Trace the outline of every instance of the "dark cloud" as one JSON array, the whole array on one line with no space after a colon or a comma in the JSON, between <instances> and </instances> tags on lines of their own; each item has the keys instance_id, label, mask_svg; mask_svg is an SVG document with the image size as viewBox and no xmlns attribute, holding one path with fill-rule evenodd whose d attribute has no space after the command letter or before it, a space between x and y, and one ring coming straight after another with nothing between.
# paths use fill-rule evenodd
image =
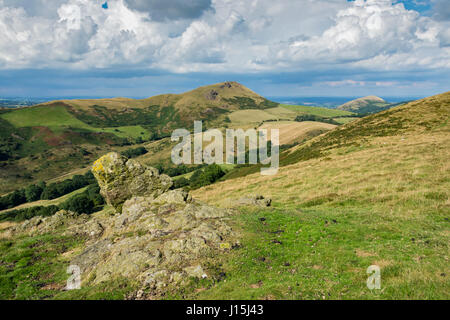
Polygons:
<instances>
[{"instance_id":1,"label":"dark cloud","mask_svg":"<svg viewBox=\"0 0 450 320\"><path fill-rule=\"evenodd\" d=\"M433 3L433 9L434 15L433 13L433 18L440 21L450 21L450 5L449 0L434 0Z\"/></svg>"},{"instance_id":2,"label":"dark cloud","mask_svg":"<svg viewBox=\"0 0 450 320\"><path fill-rule=\"evenodd\" d=\"M159 21L170 20L193 19L200 17L206 10L212 10L211 0L150 0L152 1L144 0L125 0L129 8L132 9L144 12L148 12L153 20Z\"/></svg>"}]
</instances>

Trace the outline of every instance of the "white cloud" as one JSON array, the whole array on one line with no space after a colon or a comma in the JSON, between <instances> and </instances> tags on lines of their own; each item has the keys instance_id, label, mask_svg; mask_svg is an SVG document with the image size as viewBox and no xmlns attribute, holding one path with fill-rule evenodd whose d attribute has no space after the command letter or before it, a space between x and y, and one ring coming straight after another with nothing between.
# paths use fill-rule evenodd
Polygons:
<instances>
[{"instance_id":1,"label":"white cloud","mask_svg":"<svg viewBox=\"0 0 450 320\"><path fill-rule=\"evenodd\" d=\"M53 67L82 69L121 66L164 69L173 72L203 71L208 72L239 72L325 70L332 67L347 68L362 68L370 70L408 70L416 68L450 68L450 38L448 22L421 16L417 12L406 10L402 4L393 5L390 0L373 0L349 2L341 0L305 0L297 1L249 0L245 1L227 0L196 1L185 18L175 9L172 19L162 1L157 9L167 13L166 19L155 19L142 1L108 0L109 9L105 10L100 6L103 1L81 0L39 0L30 7L27 1L0 0L0 69ZM48 13L43 9L45 2L54 6L47 5Z\"/></svg>"}]
</instances>

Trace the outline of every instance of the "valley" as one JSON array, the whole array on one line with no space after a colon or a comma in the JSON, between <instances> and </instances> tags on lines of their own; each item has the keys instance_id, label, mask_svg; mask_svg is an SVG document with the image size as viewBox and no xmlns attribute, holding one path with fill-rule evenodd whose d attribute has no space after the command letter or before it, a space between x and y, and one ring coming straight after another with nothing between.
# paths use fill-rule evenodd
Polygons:
<instances>
[{"instance_id":1,"label":"valley","mask_svg":"<svg viewBox=\"0 0 450 320\"><path fill-rule=\"evenodd\" d=\"M189 189L194 199L234 212L227 221L240 238L240 245L206 264L205 272L212 276L205 279L192 279L183 290L166 289L158 298L177 299L448 299L449 217L449 137L450 93L446 93L405 104L360 118L350 111L311 107L273 104L237 83L224 83L198 89L184 95L164 95L148 99L161 103L156 112L148 108L148 102L119 99L100 101L73 101L53 102L2 113L0 119L4 122L2 152L7 153L12 141L18 142L13 157L2 161L1 174L3 194L45 180L47 184L62 183L76 174L84 174L90 170L95 159L108 152L118 151L173 177L176 190ZM96 196L86 191L95 189L90 185L50 200L37 200L0 211L0 244L2 248L0 260L9 264L0 267L0 286L5 298L93 298L122 299L133 296L141 285L126 278L113 278L101 283L87 279L82 290L63 292L64 266L85 249L87 239L65 235L65 227L57 227L49 234L10 235L9 230L22 226L24 215L32 217L34 211L20 212L38 207L48 207L51 212L68 206L71 199ZM184 100L199 102L193 114L202 118L207 128L239 128L280 129L280 170L276 176L260 176L260 165L187 166L179 169L171 164L170 154L174 144L167 135L176 124L192 129ZM383 287L382 291L369 291L366 286L366 268L377 264L381 269ZM107 227L115 209L109 204L102 204L89 216ZM56 240L65 247L56 247L54 256L42 251L29 252L24 249L28 244L39 243L43 250L47 242ZM271 206L238 205L243 196L262 195L271 201ZM23 280L20 275L29 269L44 270L33 280ZM230 96L226 90L234 88L244 96ZM17 172L30 173L29 178L10 175ZM52 261L52 267L44 266L47 259ZM144 236L143 231L136 231L138 238ZM14 211L17 218L7 219ZM146 122L147 116L153 118L150 124ZM118 237L126 241L127 233ZM153 293L147 290L144 297ZM58 275L47 278L46 274Z\"/></svg>"}]
</instances>

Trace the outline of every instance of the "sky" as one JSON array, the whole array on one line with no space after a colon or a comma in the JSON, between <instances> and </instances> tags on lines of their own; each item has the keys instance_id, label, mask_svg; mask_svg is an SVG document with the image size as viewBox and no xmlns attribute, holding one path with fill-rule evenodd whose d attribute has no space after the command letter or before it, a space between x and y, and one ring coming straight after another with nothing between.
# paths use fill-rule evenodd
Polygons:
<instances>
[{"instance_id":1,"label":"sky","mask_svg":"<svg viewBox=\"0 0 450 320\"><path fill-rule=\"evenodd\" d=\"M371 95L406 97L424 97L450 90L450 4L447 0L160 0L0 0L0 97L112 97L116 96L145 97L163 93L179 93L204 85L226 81L237 81L265 96L359 96Z\"/></svg>"}]
</instances>

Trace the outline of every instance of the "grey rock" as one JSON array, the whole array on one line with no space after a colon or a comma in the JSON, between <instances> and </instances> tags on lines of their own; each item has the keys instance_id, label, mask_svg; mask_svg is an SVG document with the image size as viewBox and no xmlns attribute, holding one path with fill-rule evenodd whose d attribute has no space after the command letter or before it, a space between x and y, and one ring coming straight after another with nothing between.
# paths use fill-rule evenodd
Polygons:
<instances>
[{"instance_id":1,"label":"grey rock","mask_svg":"<svg viewBox=\"0 0 450 320\"><path fill-rule=\"evenodd\" d=\"M92 171L100 186L100 191L106 202L114 207L118 212L122 212L122 206L125 201L135 196L144 196L151 199L155 199L160 195L169 190L173 183L172 179L166 175L159 175L158 170L152 167L148 167L141 164L137 161L133 159L128 159L114 152L107 154L96 161L92 167Z\"/></svg>"}]
</instances>

